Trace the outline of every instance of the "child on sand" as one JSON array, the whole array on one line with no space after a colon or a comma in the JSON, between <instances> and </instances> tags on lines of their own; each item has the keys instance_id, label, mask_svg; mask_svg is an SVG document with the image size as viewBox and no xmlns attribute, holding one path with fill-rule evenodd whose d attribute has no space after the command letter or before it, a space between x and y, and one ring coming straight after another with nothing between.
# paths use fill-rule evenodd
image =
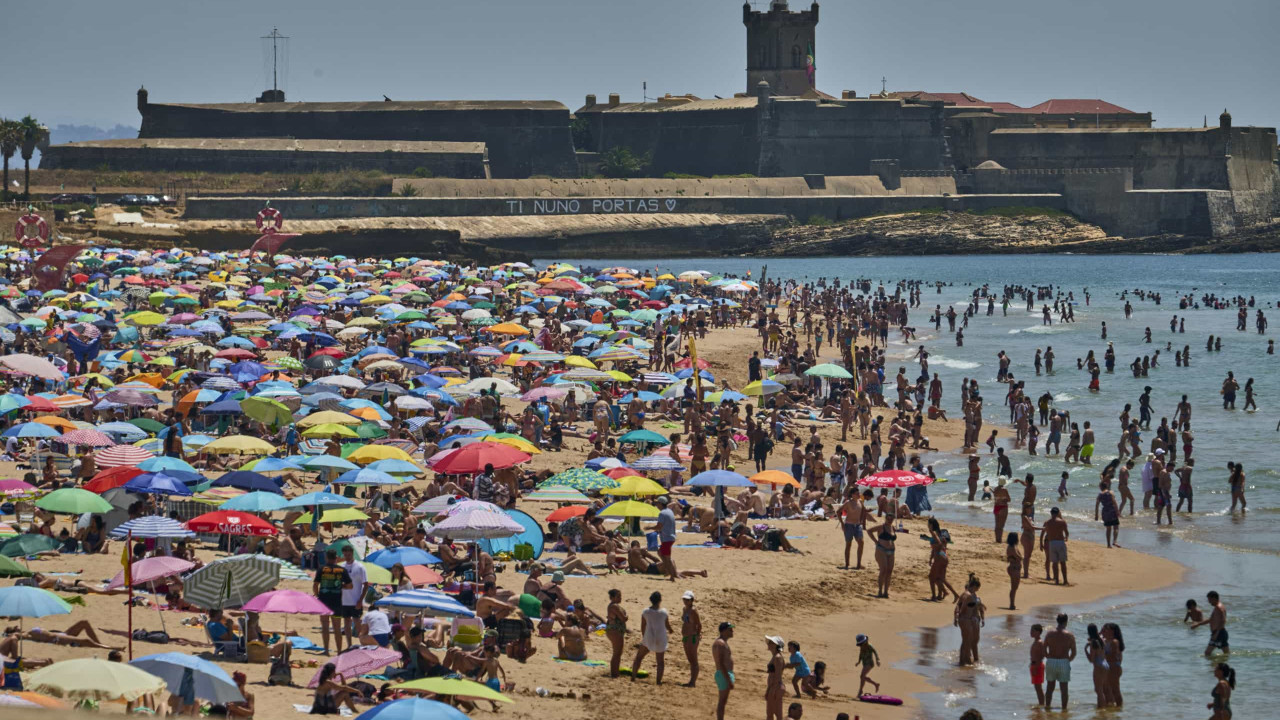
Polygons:
<instances>
[{"instance_id":1,"label":"child on sand","mask_svg":"<svg viewBox=\"0 0 1280 720\"><path fill-rule=\"evenodd\" d=\"M874 647L870 645L868 636L859 633L856 638L856 645L860 648L858 663L862 666L858 696L862 698L864 686L868 683L873 685L878 694L881 685L869 677L869 673L873 667L879 666L880 660Z\"/></svg>"},{"instance_id":2,"label":"child on sand","mask_svg":"<svg viewBox=\"0 0 1280 720\"><path fill-rule=\"evenodd\" d=\"M800 652L800 644L794 641L788 642L788 649L790 653L789 660L786 666L795 670L792 680L794 696L799 698L801 694L801 684L808 682L812 674L807 661Z\"/></svg>"},{"instance_id":3,"label":"child on sand","mask_svg":"<svg viewBox=\"0 0 1280 720\"><path fill-rule=\"evenodd\" d=\"M505 686L508 692L514 691L514 686L507 683L504 670L499 662L499 648L495 646L487 646L485 650L485 658L482 671L485 676L485 685L496 692L501 692ZM495 701L492 708L496 712L498 707Z\"/></svg>"},{"instance_id":4,"label":"child on sand","mask_svg":"<svg viewBox=\"0 0 1280 720\"><path fill-rule=\"evenodd\" d=\"M819 691L825 695L829 692L829 688L825 683L825 677L826 663L823 661L818 661L813 666L811 675L805 678L801 684L801 690L806 693L811 697L815 697Z\"/></svg>"},{"instance_id":5,"label":"child on sand","mask_svg":"<svg viewBox=\"0 0 1280 720\"><path fill-rule=\"evenodd\" d=\"M1045 668L1044 662L1045 654L1045 647L1041 637L1043 630L1043 626L1037 623L1032 625L1030 632L1032 639L1030 650L1030 667L1031 681L1036 691L1038 699L1037 706L1044 706L1044 690Z\"/></svg>"}]
</instances>

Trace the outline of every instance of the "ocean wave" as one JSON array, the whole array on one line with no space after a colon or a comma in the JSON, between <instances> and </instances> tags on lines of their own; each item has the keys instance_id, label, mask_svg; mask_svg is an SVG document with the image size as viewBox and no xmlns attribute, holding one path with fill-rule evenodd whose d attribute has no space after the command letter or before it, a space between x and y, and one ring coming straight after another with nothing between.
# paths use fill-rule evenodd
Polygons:
<instances>
[{"instance_id":1,"label":"ocean wave","mask_svg":"<svg viewBox=\"0 0 1280 720\"><path fill-rule=\"evenodd\" d=\"M1023 328L1021 332L1036 334L1056 334L1066 332L1069 328L1064 323L1056 323L1053 325L1035 325L1027 328Z\"/></svg>"},{"instance_id":2,"label":"ocean wave","mask_svg":"<svg viewBox=\"0 0 1280 720\"><path fill-rule=\"evenodd\" d=\"M959 360L935 355L929 358L930 364L937 365L954 369L966 370L975 369L981 367L981 363L970 361Z\"/></svg>"},{"instance_id":3,"label":"ocean wave","mask_svg":"<svg viewBox=\"0 0 1280 720\"><path fill-rule=\"evenodd\" d=\"M1076 396L1070 395L1069 393L1061 392L1063 393L1058 393L1053 396L1053 400L1056 402L1067 402L1076 399Z\"/></svg>"}]
</instances>

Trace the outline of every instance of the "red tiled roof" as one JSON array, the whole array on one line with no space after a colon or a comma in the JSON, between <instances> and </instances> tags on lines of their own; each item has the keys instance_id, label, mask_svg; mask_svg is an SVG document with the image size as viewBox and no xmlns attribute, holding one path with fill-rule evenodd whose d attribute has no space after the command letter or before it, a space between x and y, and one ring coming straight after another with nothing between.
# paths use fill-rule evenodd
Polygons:
<instances>
[{"instance_id":1,"label":"red tiled roof","mask_svg":"<svg viewBox=\"0 0 1280 720\"><path fill-rule=\"evenodd\" d=\"M1022 111L1028 113L1062 115L1077 114L1137 114L1135 112L1106 101L1098 99L1050 99Z\"/></svg>"},{"instance_id":2,"label":"red tiled roof","mask_svg":"<svg viewBox=\"0 0 1280 720\"><path fill-rule=\"evenodd\" d=\"M984 106L989 104L966 93L934 93L922 91L902 91L889 93L890 97L921 101L942 101L945 105L964 106Z\"/></svg>"}]
</instances>

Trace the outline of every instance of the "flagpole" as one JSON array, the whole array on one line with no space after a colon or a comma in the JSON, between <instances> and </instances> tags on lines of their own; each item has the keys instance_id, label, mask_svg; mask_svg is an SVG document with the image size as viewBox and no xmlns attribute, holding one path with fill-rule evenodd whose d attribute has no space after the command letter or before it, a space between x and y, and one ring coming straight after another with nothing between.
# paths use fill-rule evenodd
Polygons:
<instances>
[{"instance_id":1,"label":"flagpole","mask_svg":"<svg viewBox=\"0 0 1280 720\"><path fill-rule=\"evenodd\" d=\"M124 568L125 581L128 589L128 654L130 663L133 659L133 587L131 566L132 532L130 529L126 539L126 544L122 557Z\"/></svg>"}]
</instances>

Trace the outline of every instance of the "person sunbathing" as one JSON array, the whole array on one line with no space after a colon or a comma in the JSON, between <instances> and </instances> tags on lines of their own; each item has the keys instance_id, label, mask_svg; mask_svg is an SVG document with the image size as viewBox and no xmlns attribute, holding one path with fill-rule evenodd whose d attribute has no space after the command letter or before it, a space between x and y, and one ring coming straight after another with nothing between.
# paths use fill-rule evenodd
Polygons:
<instances>
[{"instance_id":1,"label":"person sunbathing","mask_svg":"<svg viewBox=\"0 0 1280 720\"><path fill-rule=\"evenodd\" d=\"M33 628L21 634L22 639L33 641L77 648L82 647L107 650L117 650L122 648L101 643L95 630L87 620L81 620L64 631L46 630L39 628Z\"/></svg>"},{"instance_id":2,"label":"person sunbathing","mask_svg":"<svg viewBox=\"0 0 1280 720\"><path fill-rule=\"evenodd\" d=\"M574 550L568 549L567 555L560 568L561 572L568 574L575 574L593 576L597 574L584 562L579 558Z\"/></svg>"}]
</instances>

